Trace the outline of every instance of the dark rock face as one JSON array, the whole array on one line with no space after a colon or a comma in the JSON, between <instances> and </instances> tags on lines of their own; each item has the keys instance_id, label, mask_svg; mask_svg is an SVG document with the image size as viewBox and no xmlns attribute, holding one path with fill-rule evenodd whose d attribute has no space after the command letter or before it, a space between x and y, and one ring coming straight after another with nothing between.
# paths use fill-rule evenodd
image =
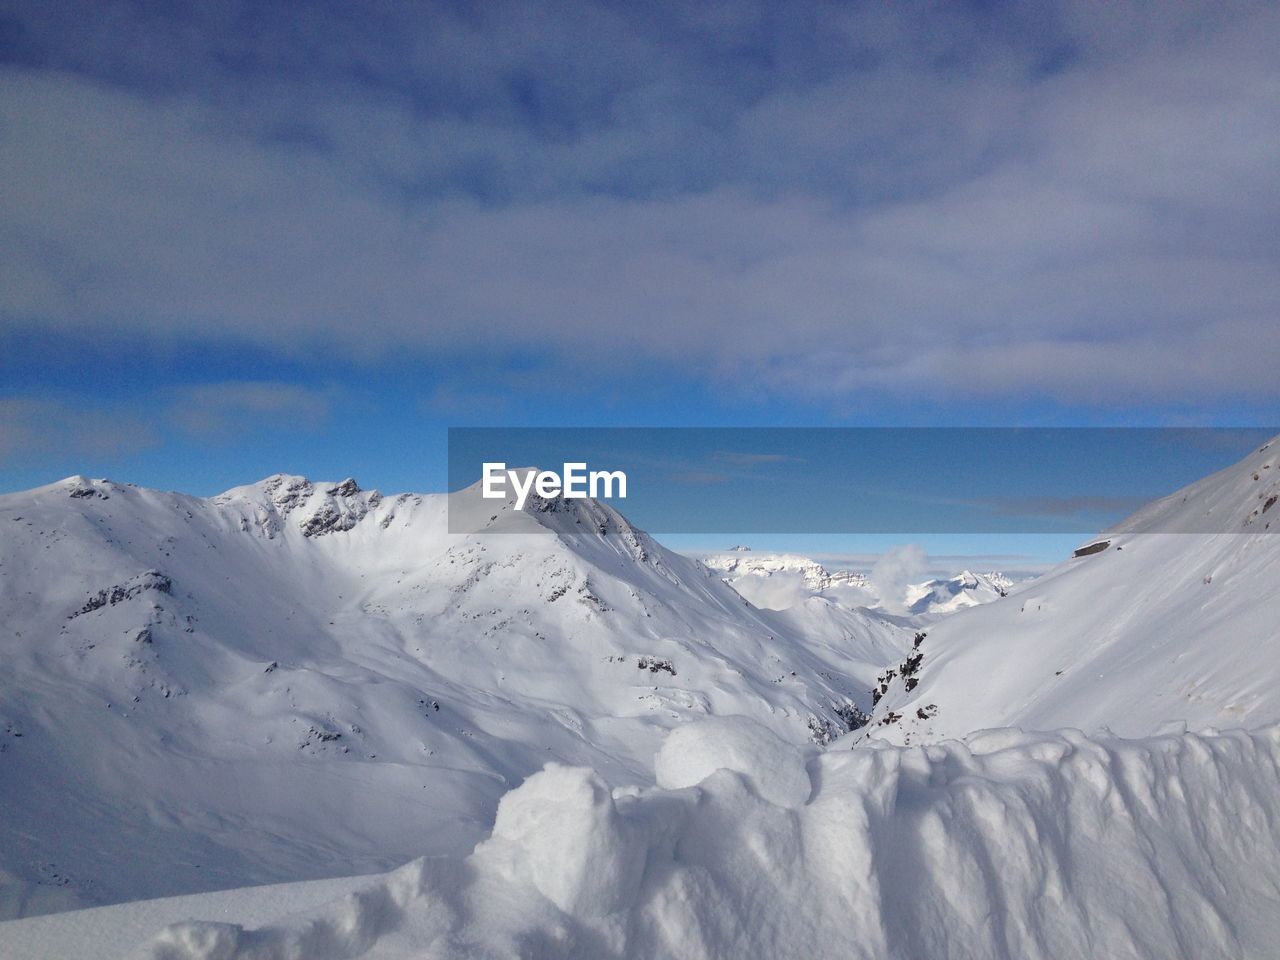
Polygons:
<instances>
[{"instance_id":1,"label":"dark rock face","mask_svg":"<svg viewBox=\"0 0 1280 960\"><path fill-rule=\"evenodd\" d=\"M848 731L854 731L867 725L871 719L870 715L866 713L854 703L848 702L834 707L834 712L845 725Z\"/></svg>"},{"instance_id":2,"label":"dark rock face","mask_svg":"<svg viewBox=\"0 0 1280 960\"><path fill-rule=\"evenodd\" d=\"M900 674L903 679L905 692L910 693L920 684L918 675L923 662L924 654L919 648L928 635L922 631L915 634L912 648L914 652L895 668L889 670L877 677L877 685L872 691L873 706L878 704L887 692L891 682ZM895 722L886 718L895 717L900 719L900 715L891 711L880 722L884 724Z\"/></svg>"},{"instance_id":3,"label":"dark rock face","mask_svg":"<svg viewBox=\"0 0 1280 960\"><path fill-rule=\"evenodd\" d=\"M1093 555L1102 552L1110 546L1110 540L1105 540L1084 546L1074 551L1073 556L1075 558L1083 557Z\"/></svg>"},{"instance_id":4,"label":"dark rock face","mask_svg":"<svg viewBox=\"0 0 1280 960\"><path fill-rule=\"evenodd\" d=\"M346 531L355 527L364 514L358 513L343 512L330 505L325 505L319 511L302 523L300 528L304 536L309 537L321 536L328 533Z\"/></svg>"},{"instance_id":5,"label":"dark rock face","mask_svg":"<svg viewBox=\"0 0 1280 960\"><path fill-rule=\"evenodd\" d=\"M265 490L280 513L286 516L294 509L311 496L314 490L313 484L303 478L287 478L283 476L278 476L269 479L265 485Z\"/></svg>"},{"instance_id":6,"label":"dark rock face","mask_svg":"<svg viewBox=\"0 0 1280 960\"><path fill-rule=\"evenodd\" d=\"M348 477L336 486L326 491L327 495L339 497L349 497L361 492L361 489L353 478Z\"/></svg>"},{"instance_id":7,"label":"dark rock face","mask_svg":"<svg viewBox=\"0 0 1280 960\"><path fill-rule=\"evenodd\" d=\"M70 615L69 620L109 605L113 606L137 596L148 590L154 590L161 593L170 594L172 589L172 582L169 577L157 571L151 570L142 573L126 582L99 591L94 595L80 608Z\"/></svg>"},{"instance_id":8,"label":"dark rock face","mask_svg":"<svg viewBox=\"0 0 1280 960\"><path fill-rule=\"evenodd\" d=\"M677 675L676 671L672 663L669 659L646 656L642 656L638 658L637 667L642 670L646 669L652 673L663 671L668 673L673 677Z\"/></svg>"},{"instance_id":9,"label":"dark rock face","mask_svg":"<svg viewBox=\"0 0 1280 960\"><path fill-rule=\"evenodd\" d=\"M93 482L81 481L72 487L68 492L69 497L75 499L84 499L95 498L105 500L110 498L108 493L104 492L96 486Z\"/></svg>"}]
</instances>

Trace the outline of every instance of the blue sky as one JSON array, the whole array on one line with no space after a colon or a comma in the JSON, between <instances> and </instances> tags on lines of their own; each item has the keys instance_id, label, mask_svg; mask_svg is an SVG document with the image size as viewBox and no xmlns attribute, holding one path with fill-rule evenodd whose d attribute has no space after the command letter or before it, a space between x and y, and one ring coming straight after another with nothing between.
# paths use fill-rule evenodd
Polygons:
<instances>
[{"instance_id":1,"label":"blue sky","mask_svg":"<svg viewBox=\"0 0 1280 960\"><path fill-rule=\"evenodd\" d=\"M505 4L0 2L0 489L18 489L79 472L206 494L280 470L398 489L442 489L449 425L1233 425L1275 423L1280 295L1280 12L1274 4L922 3Z\"/></svg>"},{"instance_id":2,"label":"blue sky","mask_svg":"<svg viewBox=\"0 0 1280 960\"><path fill-rule=\"evenodd\" d=\"M613 505L668 544L694 550L722 550L735 543L823 555L865 555L910 541L934 554L984 556L983 566L1031 568L1044 559L1061 556L1145 505L1230 464L1273 438L1276 428L668 428L457 428L449 430L449 490L473 487L487 464L502 463L508 468L535 465L561 474L568 462L584 462L587 470L623 471L627 490L610 490ZM463 510L450 518L451 528L463 533L490 511Z\"/></svg>"}]
</instances>

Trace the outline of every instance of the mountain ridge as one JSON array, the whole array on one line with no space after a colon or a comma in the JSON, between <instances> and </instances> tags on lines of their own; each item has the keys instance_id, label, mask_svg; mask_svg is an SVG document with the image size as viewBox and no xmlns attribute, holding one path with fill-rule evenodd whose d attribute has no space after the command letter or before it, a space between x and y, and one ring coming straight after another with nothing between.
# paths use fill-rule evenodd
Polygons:
<instances>
[{"instance_id":1,"label":"mountain ridge","mask_svg":"<svg viewBox=\"0 0 1280 960\"><path fill-rule=\"evenodd\" d=\"M206 499L78 476L0 499L0 602L8 614L0 642L9 669L0 678L0 796L14 821L0 842L0 916L263 882L386 869L406 848L459 853L484 834L501 793L550 759L595 765L606 778L630 782L652 775L649 758L666 730L690 717L744 713L797 744L837 737L869 702L873 673L905 647L910 634L891 621L840 608L786 614L755 609L699 563L667 550L605 503L533 501L524 513L494 502L487 533L449 534L447 495L366 492L352 479L330 483L278 474ZM165 837L166 854L136 854L149 837Z\"/></svg>"}]
</instances>

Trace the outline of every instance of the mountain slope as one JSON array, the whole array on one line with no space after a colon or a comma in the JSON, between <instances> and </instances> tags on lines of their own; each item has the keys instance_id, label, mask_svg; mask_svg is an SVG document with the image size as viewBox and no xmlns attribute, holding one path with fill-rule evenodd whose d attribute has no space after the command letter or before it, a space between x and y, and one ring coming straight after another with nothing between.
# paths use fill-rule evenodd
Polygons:
<instances>
[{"instance_id":1,"label":"mountain slope","mask_svg":"<svg viewBox=\"0 0 1280 960\"><path fill-rule=\"evenodd\" d=\"M928 629L918 648L923 657L907 681L899 667L876 711L869 735L910 742L964 735L976 729L1009 725L1045 730L1072 726L1089 731L1105 727L1126 735L1147 735L1169 722L1185 722L1192 727L1252 727L1280 720L1280 685L1276 684L1280 634L1280 536L1280 446L1272 441L1233 466L1154 503L1083 546L1070 560L1005 599L960 613Z\"/></svg>"},{"instance_id":2,"label":"mountain slope","mask_svg":"<svg viewBox=\"0 0 1280 960\"><path fill-rule=\"evenodd\" d=\"M279 475L207 500L79 477L0 500L0 651L8 668L0 677L0 799L10 822L0 837L0 915L281 880L370 872L401 861L405 850L463 853L486 831L501 793L549 760L593 765L609 780L643 782L664 730L693 715L751 715L789 741L837 735L878 669L900 656L906 634L894 624L850 611L800 630L787 617L755 609L701 565L662 548L608 507L590 502L539 501L526 513L499 505L482 534L449 535L445 496L383 496L348 480L333 485Z\"/></svg>"}]
</instances>

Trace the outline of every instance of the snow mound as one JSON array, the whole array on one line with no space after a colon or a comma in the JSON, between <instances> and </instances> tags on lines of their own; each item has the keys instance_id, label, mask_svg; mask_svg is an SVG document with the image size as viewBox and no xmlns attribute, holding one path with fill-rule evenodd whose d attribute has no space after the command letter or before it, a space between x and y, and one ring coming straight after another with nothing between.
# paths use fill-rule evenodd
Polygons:
<instances>
[{"instance_id":1,"label":"snow mound","mask_svg":"<svg viewBox=\"0 0 1280 960\"><path fill-rule=\"evenodd\" d=\"M525 878L556 906L567 913L589 917L604 916L623 908L634 899L645 860L641 835L618 815L610 790L592 770L551 763L500 801L493 833L479 856L494 863L504 863L509 874Z\"/></svg>"},{"instance_id":2,"label":"snow mound","mask_svg":"<svg viewBox=\"0 0 1280 960\"><path fill-rule=\"evenodd\" d=\"M970 747L956 741L916 748L873 746L825 751L813 764L815 793L802 807L781 807L757 796L737 777L711 776L692 789L607 792L592 772L551 765L504 798L495 835L466 859L421 860L377 880L330 906L253 931L228 923L191 922L167 927L143 951L150 960L265 960L269 958L603 957L1012 958L1134 957L1155 959L1271 956L1280 937L1280 727L1261 731L1170 735L1130 741L1069 731L1037 736L1010 730L985 733ZM680 736L701 749L717 736L734 747L725 730Z\"/></svg>"},{"instance_id":3,"label":"snow mound","mask_svg":"<svg viewBox=\"0 0 1280 960\"><path fill-rule=\"evenodd\" d=\"M677 728L667 735L655 759L656 783L663 788L673 790L698 785L720 770L728 770L740 775L761 798L783 807L801 806L810 796L811 783L801 754L766 728L746 717L724 717L687 724Z\"/></svg>"}]
</instances>

